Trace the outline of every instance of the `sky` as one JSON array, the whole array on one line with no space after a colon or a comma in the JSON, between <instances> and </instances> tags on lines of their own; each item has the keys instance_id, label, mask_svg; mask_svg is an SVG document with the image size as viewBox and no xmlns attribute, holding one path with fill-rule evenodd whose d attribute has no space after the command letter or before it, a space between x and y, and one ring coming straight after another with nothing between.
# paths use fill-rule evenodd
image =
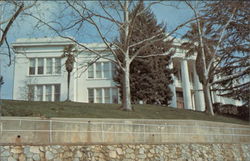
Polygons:
<instances>
[{"instance_id":1,"label":"sky","mask_svg":"<svg viewBox=\"0 0 250 161\"><path fill-rule=\"evenodd\" d=\"M183 1L179 2L177 1L169 1L162 4L157 4L151 7L151 10L155 15L159 23L164 23L167 27L167 31L171 31L176 27L189 19L193 16L192 11L185 5ZM37 21L30 17L22 16L15 21L8 34L8 38L9 44L13 43L19 38L49 37L54 37L58 35L43 26L39 25L37 27ZM62 21L65 21L65 24L67 24L67 20L73 17L67 15L71 15L69 10L63 13L59 11L63 8L63 1L38 1L38 4L34 7L33 7L28 11L38 16L44 17L48 21L53 21L58 16L62 16ZM6 56L0 55L0 62L1 74L3 75L5 83L2 85L1 94L1 99L12 99L13 77L13 73L14 65L7 66L8 62L8 57ZM84 32L76 34L72 31L68 31L64 34L72 36L83 43L101 42L96 33L91 26L86 25L84 28ZM187 31L187 27L185 27L179 31L174 35L178 37ZM106 30L110 28L114 30L116 29L109 25L110 24L105 24L102 29ZM94 0L87 3L88 7L96 7ZM0 48L1 52L6 52L6 44ZM4 12L3 16L7 16L8 12ZM147 0L146 3L150 3Z\"/></svg>"}]
</instances>

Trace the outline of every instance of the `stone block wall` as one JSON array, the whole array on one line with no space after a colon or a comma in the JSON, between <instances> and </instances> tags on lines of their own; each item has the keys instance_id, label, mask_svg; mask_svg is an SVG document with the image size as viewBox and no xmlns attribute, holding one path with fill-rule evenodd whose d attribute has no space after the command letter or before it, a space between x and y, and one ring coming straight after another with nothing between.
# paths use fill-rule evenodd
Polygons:
<instances>
[{"instance_id":1,"label":"stone block wall","mask_svg":"<svg viewBox=\"0 0 250 161\"><path fill-rule=\"evenodd\" d=\"M206 160L217 161L250 161L250 144L160 144L156 145L136 144L127 144L125 145L83 145L79 146L61 145L33 146L25 145L15 146L17 145L0 146L0 160L3 161L158 161L171 161L175 160L180 161L202 161Z\"/></svg>"}]
</instances>

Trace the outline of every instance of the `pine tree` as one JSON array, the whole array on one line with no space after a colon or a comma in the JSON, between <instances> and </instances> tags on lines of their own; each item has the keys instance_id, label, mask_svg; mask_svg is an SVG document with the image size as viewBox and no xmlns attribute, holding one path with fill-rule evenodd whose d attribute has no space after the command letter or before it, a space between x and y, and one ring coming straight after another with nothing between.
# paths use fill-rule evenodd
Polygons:
<instances>
[{"instance_id":1,"label":"pine tree","mask_svg":"<svg viewBox=\"0 0 250 161\"><path fill-rule=\"evenodd\" d=\"M151 104L163 104L168 105L172 97L172 93L168 85L173 83L171 76L172 72L173 71L166 67L169 65L171 57L173 53L167 55L161 56L165 53L171 49L172 45L172 41L167 41L161 40L157 41L140 52L139 56L131 63L130 68L130 77L131 97L132 103L138 103L141 99L144 103ZM130 31L132 44L144 40L153 36L157 33L157 34L161 33L158 38L165 37L165 29L162 24L157 24L157 20L153 14L150 10L145 10L143 2L139 2L132 11L129 16L134 16L139 12L143 11L143 13L136 17L134 23L133 27ZM121 99L123 94L122 74L121 69L117 69L117 74L114 79L120 89ZM132 54L145 44L140 44L141 46L130 47L130 50ZM120 31L120 44L123 44L121 40L123 35ZM116 54L120 57L123 56L120 54Z\"/></svg>"}]
</instances>

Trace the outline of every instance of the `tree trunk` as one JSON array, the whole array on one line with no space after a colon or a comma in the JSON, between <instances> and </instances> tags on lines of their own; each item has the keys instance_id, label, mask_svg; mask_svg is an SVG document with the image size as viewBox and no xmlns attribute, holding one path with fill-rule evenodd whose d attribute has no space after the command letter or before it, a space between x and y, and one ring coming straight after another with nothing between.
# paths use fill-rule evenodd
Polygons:
<instances>
[{"instance_id":1,"label":"tree trunk","mask_svg":"<svg viewBox=\"0 0 250 161\"><path fill-rule=\"evenodd\" d=\"M124 80L123 85L123 105L122 105L124 110L126 110L131 111L132 109L131 100L130 85L130 64L127 60L125 63L125 71L123 73L123 82Z\"/></svg>"},{"instance_id":2,"label":"tree trunk","mask_svg":"<svg viewBox=\"0 0 250 161\"><path fill-rule=\"evenodd\" d=\"M70 85L70 72L68 72L67 81L67 97L66 101L70 101L69 97Z\"/></svg>"},{"instance_id":3,"label":"tree trunk","mask_svg":"<svg viewBox=\"0 0 250 161\"><path fill-rule=\"evenodd\" d=\"M125 65L123 73L123 93L122 108L125 110L131 111L132 110L131 101L130 84L130 65L129 50L128 45L129 27L129 16L128 5L128 1L126 0L124 2L124 25L125 23L124 32L124 41L126 47L128 47L124 50L126 50L124 60L124 65Z\"/></svg>"},{"instance_id":4,"label":"tree trunk","mask_svg":"<svg viewBox=\"0 0 250 161\"><path fill-rule=\"evenodd\" d=\"M204 84L203 87L205 101L206 109L206 111L209 111L212 116L214 116L213 107L212 103L211 98L209 87L209 85L208 84Z\"/></svg>"}]
</instances>

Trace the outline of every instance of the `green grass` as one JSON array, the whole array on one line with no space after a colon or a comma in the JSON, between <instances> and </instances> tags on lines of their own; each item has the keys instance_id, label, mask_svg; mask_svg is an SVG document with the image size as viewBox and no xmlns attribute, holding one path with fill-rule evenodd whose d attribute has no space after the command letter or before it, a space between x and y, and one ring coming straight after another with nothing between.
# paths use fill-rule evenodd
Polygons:
<instances>
[{"instance_id":1,"label":"green grass","mask_svg":"<svg viewBox=\"0 0 250 161\"><path fill-rule=\"evenodd\" d=\"M216 116L211 116L202 112L193 111L181 109L176 109L169 107L165 107L153 105L134 105L134 111L123 111L119 109L120 105L116 104L91 104L87 103L65 102L37 102L21 101L7 100L3 100L2 109L2 116L23 116L46 117L56 117L79 118L113 118L126 119L124 118L133 119L185 119L202 120L222 122L242 124L248 124L248 122L233 118L215 115Z\"/></svg>"}]
</instances>

